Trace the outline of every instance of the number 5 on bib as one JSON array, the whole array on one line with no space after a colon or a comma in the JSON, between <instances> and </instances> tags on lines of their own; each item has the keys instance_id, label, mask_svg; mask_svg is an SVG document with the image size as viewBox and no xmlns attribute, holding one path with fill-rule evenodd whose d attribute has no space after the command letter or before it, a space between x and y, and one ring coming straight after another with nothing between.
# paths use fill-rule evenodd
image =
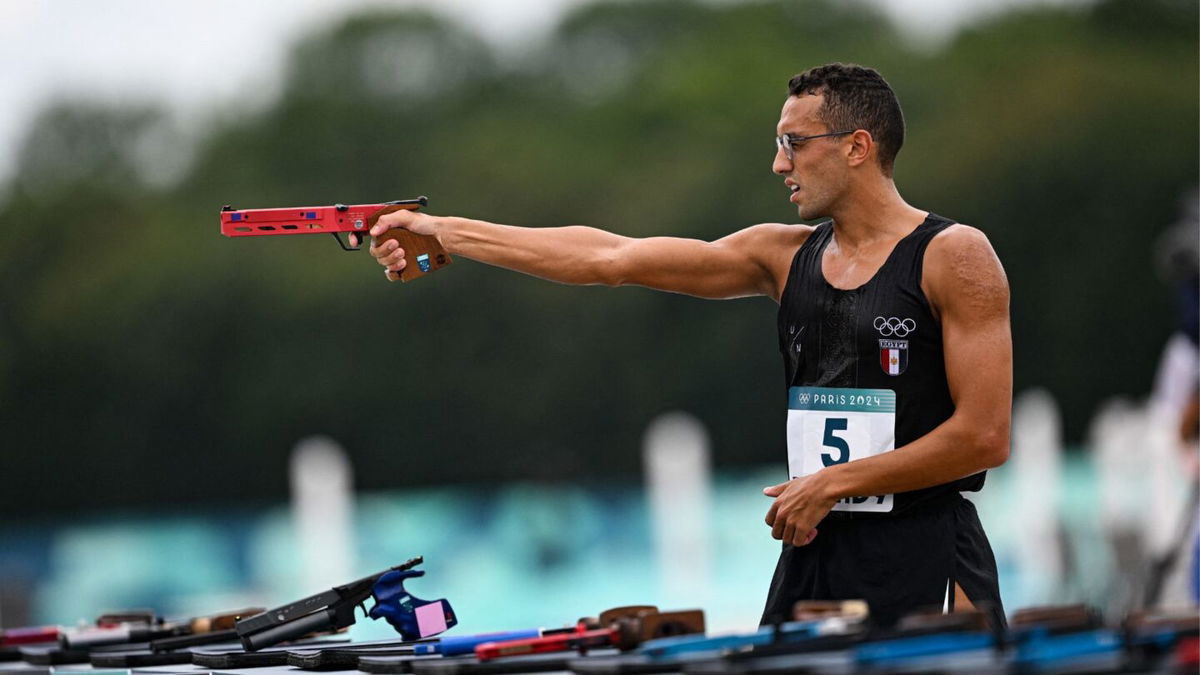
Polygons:
<instances>
[{"instance_id":1,"label":"number 5 on bib","mask_svg":"<svg viewBox=\"0 0 1200 675\"><path fill-rule=\"evenodd\" d=\"M810 475L827 467L876 455L894 450L896 394L893 390L805 387L791 387L789 391L789 405L787 427L789 473L792 478ZM890 512L893 507L893 494L846 498L841 500L833 507L834 511Z\"/></svg>"}]
</instances>

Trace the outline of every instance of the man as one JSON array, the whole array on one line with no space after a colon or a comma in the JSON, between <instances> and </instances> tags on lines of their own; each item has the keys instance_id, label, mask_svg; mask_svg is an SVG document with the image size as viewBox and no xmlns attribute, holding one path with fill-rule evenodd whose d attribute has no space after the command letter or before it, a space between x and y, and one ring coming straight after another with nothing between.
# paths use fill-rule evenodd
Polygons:
<instances>
[{"instance_id":1,"label":"man","mask_svg":"<svg viewBox=\"0 0 1200 675\"><path fill-rule=\"evenodd\" d=\"M790 480L763 490L773 500L765 520L784 547L770 589L763 621L786 619L795 600L866 598L876 620L886 624L913 610L933 606L950 609L984 603L999 611L1000 601L993 555L973 506L958 493L982 488L984 471L1008 458L1012 357L1006 277L983 233L908 205L892 181L894 161L905 137L902 113L892 89L874 69L832 63L794 76L780 116L773 171L782 177L802 220L832 219L817 226L770 223L751 226L713 242L667 237L635 239L588 227L525 228L403 211L383 216L370 232L374 237L395 226L435 237L451 253L563 283L642 286L707 298L770 296L780 304L778 327L789 390L788 445ZM370 249L391 280L408 262L393 240Z\"/></svg>"}]
</instances>

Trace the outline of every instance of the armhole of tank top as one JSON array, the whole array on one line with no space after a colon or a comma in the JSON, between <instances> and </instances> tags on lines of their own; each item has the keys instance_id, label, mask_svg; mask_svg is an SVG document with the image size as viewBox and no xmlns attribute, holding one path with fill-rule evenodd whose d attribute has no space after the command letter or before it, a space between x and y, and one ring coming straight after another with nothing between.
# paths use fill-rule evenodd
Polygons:
<instances>
[{"instance_id":1,"label":"armhole of tank top","mask_svg":"<svg viewBox=\"0 0 1200 675\"><path fill-rule=\"evenodd\" d=\"M922 240L918 245L919 249L915 266L915 287L919 294L920 299L926 310L937 322L940 329L940 314L935 312L929 299L922 286L924 273L924 263L928 247L936 237L951 226L957 224L957 222L930 212L930 217L935 221L933 227L937 229Z\"/></svg>"},{"instance_id":2,"label":"armhole of tank top","mask_svg":"<svg viewBox=\"0 0 1200 675\"><path fill-rule=\"evenodd\" d=\"M805 249L811 244L816 245L813 241L821 236L822 227L829 225L832 221L824 221L815 225L813 231L804 242L795 252L789 267L788 275L780 301L781 310L790 305L787 301L795 291L794 289L799 286L799 283L793 285L793 280L797 272L800 258Z\"/></svg>"}]
</instances>

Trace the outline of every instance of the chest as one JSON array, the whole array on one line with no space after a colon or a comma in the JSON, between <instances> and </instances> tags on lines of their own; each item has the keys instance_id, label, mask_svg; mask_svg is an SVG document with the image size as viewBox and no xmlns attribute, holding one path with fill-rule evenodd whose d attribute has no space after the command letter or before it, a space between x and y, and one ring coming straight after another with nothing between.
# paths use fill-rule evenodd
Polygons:
<instances>
[{"instance_id":1,"label":"chest","mask_svg":"<svg viewBox=\"0 0 1200 675\"><path fill-rule=\"evenodd\" d=\"M919 257L902 253L883 260L858 259L855 264L839 267L835 263L846 262L833 255L827 259L835 268L849 273L857 270L861 277L851 277L850 290L839 288L823 269L816 255L809 266L799 265L794 274L792 292L786 293L780 308L780 348L784 355L789 383L828 387L874 387L894 389L903 382L936 374L942 370L941 329L920 286Z\"/></svg>"},{"instance_id":2,"label":"chest","mask_svg":"<svg viewBox=\"0 0 1200 675\"><path fill-rule=\"evenodd\" d=\"M832 287L842 290L852 290L862 286L874 278L887 261L896 244L893 240L868 248L850 252L843 249L832 241L820 255L819 266L821 274Z\"/></svg>"},{"instance_id":3,"label":"chest","mask_svg":"<svg viewBox=\"0 0 1200 675\"><path fill-rule=\"evenodd\" d=\"M879 283L879 278L851 291L842 291L828 285L818 286L805 296L793 299L785 311L783 328L793 344L793 352L805 349L810 353L853 355L860 357L880 348L880 340L929 341L940 343L940 325L932 315L928 305L917 288L909 285Z\"/></svg>"}]
</instances>

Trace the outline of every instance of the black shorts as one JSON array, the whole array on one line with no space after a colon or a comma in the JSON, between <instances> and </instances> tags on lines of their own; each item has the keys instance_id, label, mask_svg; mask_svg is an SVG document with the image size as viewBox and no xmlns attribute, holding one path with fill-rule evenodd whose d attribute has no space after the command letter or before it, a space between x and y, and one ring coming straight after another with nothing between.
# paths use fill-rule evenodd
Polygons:
<instances>
[{"instance_id":1,"label":"black shorts","mask_svg":"<svg viewBox=\"0 0 1200 675\"><path fill-rule=\"evenodd\" d=\"M1002 625L1004 620L994 556L973 504L954 492L945 499L892 516L842 519L836 514L821 521L815 541L802 548L784 544L770 587L761 623L766 624L791 620L791 607L798 600L867 600L873 623L885 627L915 610L941 609L948 598L953 604L953 586L956 582L979 609L987 608Z\"/></svg>"}]
</instances>

